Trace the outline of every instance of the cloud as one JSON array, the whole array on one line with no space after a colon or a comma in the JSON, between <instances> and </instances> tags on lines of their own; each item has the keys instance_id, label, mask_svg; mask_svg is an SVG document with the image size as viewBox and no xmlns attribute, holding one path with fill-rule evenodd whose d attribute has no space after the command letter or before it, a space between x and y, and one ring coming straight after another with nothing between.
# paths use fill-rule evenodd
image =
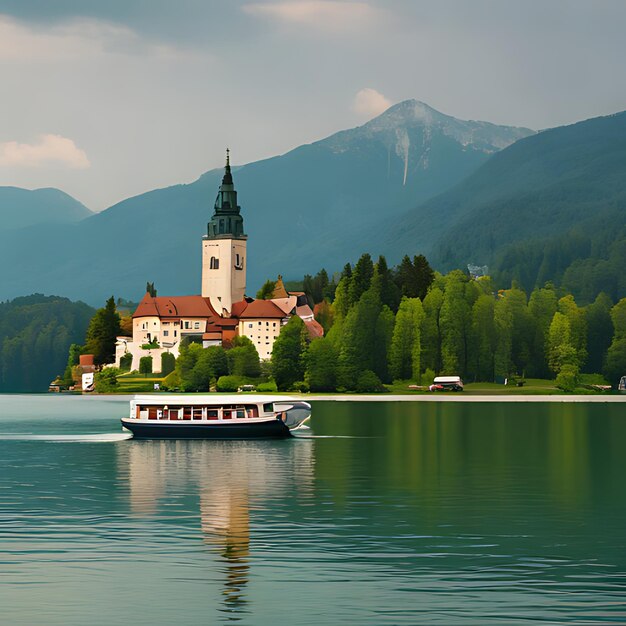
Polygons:
<instances>
[{"instance_id":1,"label":"cloud","mask_svg":"<svg viewBox=\"0 0 626 626\"><path fill-rule=\"evenodd\" d=\"M353 103L353 110L359 115L369 119L380 114L390 107L393 103L381 93L372 88L363 88L355 96Z\"/></svg>"},{"instance_id":2,"label":"cloud","mask_svg":"<svg viewBox=\"0 0 626 626\"><path fill-rule=\"evenodd\" d=\"M105 55L134 55L141 54L160 57L181 57L182 51L171 46L152 42L141 37L134 31L126 26L94 19L74 18L43 29L17 21L5 15L0 14L0 60L24 63L42 62L50 63L80 59L90 60Z\"/></svg>"},{"instance_id":3,"label":"cloud","mask_svg":"<svg viewBox=\"0 0 626 626\"><path fill-rule=\"evenodd\" d=\"M20 143L14 141L0 142L0 166L25 167L38 167L53 164L61 164L73 169L86 169L90 167L90 163L85 152L76 146L72 139L53 134L44 134L39 136L38 141L32 144Z\"/></svg>"},{"instance_id":4,"label":"cloud","mask_svg":"<svg viewBox=\"0 0 626 626\"><path fill-rule=\"evenodd\" d=\"M295 2L271 2L255 3L244 5L243 10L250 15L270 18L288 24L311 26L328 31L335 31L358 30L373 23L379 11L365 2L356 2L333 0L300 0Z\"/></svg>"}]
</instances>

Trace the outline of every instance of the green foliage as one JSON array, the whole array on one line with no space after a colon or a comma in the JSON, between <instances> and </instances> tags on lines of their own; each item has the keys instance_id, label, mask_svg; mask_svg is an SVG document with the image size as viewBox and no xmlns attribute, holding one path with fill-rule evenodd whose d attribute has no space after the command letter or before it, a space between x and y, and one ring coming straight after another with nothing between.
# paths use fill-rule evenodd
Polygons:
<instances>
[{"instance_id":1,"label":"green foliage","mask_svg":"<svg viewBox=\"0 0 626 626\"><path fill-rule=\"evenodd\" d=\"M355 386L355 391L358 393L378 393L385 392L386 390L377 375L371 370L365 370L360 373Z\"/></svg>"},{"instance_id":2,"label":"green foliage","mask_svg":"<svg viewBox=\"0 0 626 626\"><path fill-rule=\"evenodd\" d=\"M363 293L369 289L374 271L374 265L369 253L364 253L359 259L354 268L350 282L349 293L349 301L351 305L358 302Z\"/></svg>"},{"instance_id":3,"label":"green foliage","mask_svg":"<svg viewBox=\"0 0 626 626\"><path fill-rule=\"evenodd\" d=\"M401 301L395 320L392 341L388 352L389 364L389 371L393 380L400 379L406 380L410 379L419 380L420 375L421 339L421 327L424 317L424 313L421 301L417 298L408 298L404 296Z\"/></svg>"},{"instance_id":4,"label":"green foliage","mask_svg":"<svg viewBox=\"0 0 626 626\"><path fill-rule=\"evenodd\" d=\"M87 331L84 353L94 355L94 364L99 365L115 362L115 351L116 337L121 334L120 317L117 312L114 298L112 295L107 301L105 307L97 310L90 322Z\"/></svg>"},{"instance_id":5,"label":"green foliage","mask_svg":"<svg viewBox=\"0 0 626 626\"><path fill-rule=\"evenodd\" d=\"M232 343L233 347L226 352L228 371L231 375L255 378L260 376L261 372L260 361L258 353L253 343L249 338L241 336L237 336Z\"/></svg>"},{"instance_id":6,"label":"green foliage","mask_svg":"<svg viewBox=\"0 0 626 626\"><path fill-rule=\"evenodd\" d=\"M165 377L175 370L175 365L176 360L173 354L168 352L163 352L161 355L161 369L160 371L161 375Z\"/></svg>"},{"instance_id":7,"label":"green foliage","mask_svg":"<svg viewBox=\"0 0 626 626\"><path fill-rule=\"evenodd\" d=\"M111 393L118 390L118 377L121 372L118 368L112 367L107 367L96 373L94 377L95 386L95 391L99 393Z\"/></svg>"},{"instance_id":8,"label":"green foliage","mask_svg":"<svg viewBox=\"0 0 626 626\"><path fill-rule=\"evenodd\" d=\"M423 255L414 256L413 261L406 254L402 260L396 271L396 283L400 291L401 295L410 298L419 298L423 301L430 287L434 280L434 272L427 260Z\"/></svg>"},{"instance_id":9,"label":"green foliage","mask_svg":"<svg viewBox=\"0 0 626 626\"><path fill-rule=\"evenodd\" d=\"M261 299L263 300L272 299L276 284L276 281L272 281L268 279L262 286L258 291L256 295L256 299Z\"/></svg>"},{"instance_id":10,"label":"green foliage","mask_svg":"<svg viewBox=\"0 0 626 626\"><path fill-rule=\"evenodd\" d=\"M321 325L326 335L334 323L334 314L332 306L325 300L324 300L314 306L314 316L316 321Z\"/></svg>"},{"instance_id":11,"label":"green foliage","mask_svg":"<svg viewBox=\"0 0 626 626\"><path fill-rule=\"evenodd\" d=\"M141 348L145 350L158 349L160 348L160 345L158 341L154 340L149 343L141 344Z\"/></svg>"},{"instance_id":12,"label":"green foliage","mask_svg":"<svg viewBox=\"0 0 626 626\"><path fill-rule=\"evenodd\" d=\"M161 384L161 388L164 390L171 390L180 389L181 385L180 378L177 371L174 370L167 375L164 379Z\"/></svg>"},{"instance_id":13,"label":"green foliage","mask_svg":"<svg viewBox=\"0 0 626 626\"><path fill-rule=\"evenodd\" d=\"M274 343L271 359L272 371L273 376L279 390L288 390L297 380L303 380L305 371L304 360L308 334L303 321L297 316L293 316L280 332Z\"/></svg>"},{"instance_id":14,"label":"green foliage","mask_svg":"<svg viewBox=\"0 0 626 626\"><path fill-rule=\"evenodd\" d=\"M324 392L335 391L337 386L337 362L338 354L337 350L331 341L326 336L312 341L306 354L306 379L311 391L318 392Z\"/></svg>"},{"instance_id":15,"label":"green foliage","mask_svg":"<svg viewBox=\"0 0 626 626\"><path fill-rule=\"evenodd\" d=\"M219 377L217 381L216 386L218 392L236 392L243 383L242 379L237 376L228 375Z\"/></svg>"},{"instance_id":16,"label":"green foliage","mask_svg":"<svg viewBox=\"0 0 626 626\"><path fill-rule=\"evenodd\" d=\"M305 275L303 282L303 290L306 294L308 299L311 304L316 304L322 302L326 299L333 299L336 286L334 282L330 282L328 274L325 269L321 269L315 276Z\"/></svg>"},{"instance_id":17,"label":"green foliage","mask_svg":"<svg viewBox=\"0 0 626 626\"><path fill-rule=\"evenodd\" d=\"M154 282L147 282L146 285L146 292L152 297L156 297L157 295L157 291L154 285Z\"/></svg>"},{"instance_id":18,"label":"green foliage","mask_svg":"<svg viewBox=\"0 0 626 626\"><path fill-rule=\"evenodd\" d=\"M196 343L181 345L179 356L176 362L176 369L180 382L181 388L185 391L209 391L212 381L228 373L228 364L225 350L220 346L212 346L205 348Z\"/></svg>"},{"instance_id":19,"label":"green foliage","mask_svg":"<svg viewBox=\"0 0 626 626\"><path fill-rule=\"evenodd\" d=\"M78 344L84 340L85 333L94 310L83 303L74 303L65 298L36 294L0 303L0 392L31 392L47 390L50 381L61 372L65 372L63 382L68 385L72 385L71 368L78 360Z\"/></svg>"},{"instance_id":20,"label":"green foliage","mask_svg":"<svg viewBox=\"0 0 626 626\"><path fill-rule=\"evenodd\" d=\"M120 370L123 372L129 372L132 366L133 357L131 353L125 353L120 359Z\"/></svg>"},{"instance_id":21,"label":"green foliage","mask_svg":"<svg viewBox=\"0 0 626 626\"><path fill-rule=\"evenodd\" d=\"M309 384L305 381L297 381L291 384L289 391L299 392L303 393L307 393L310 391Z\"/></svg>"},{"instance_id":22,"label":"green foliage","mask_svg":"<svg viewBox=\"0 0 626 626\"><path fill-rule=\"evenodd\" d=\"M140 358L139 365L139 373L144 375L151 374L153 370L153 360L152 356L144 356Z\"/></svg>"},{"instance_id":23,"label":"green foliage","mask_svg":"<svg viewBox=\"0 0 626 626\"><path fill-rule=\"evenodd\" d=\"M421 380L421 384L424 385L431 385L436 375L436 373L431 369L427 369L422 373Z\"/></svg>"},{"instance_id":24,"label":"green foliage","mask_svg":"<svg viewBox=\"0 0 626 626\"><path fill-rule=\"evenodd\" d=\"M577 388L579 381L579 372L576 365L568 364L563 364L556 378L556 386L563 391L572 393Z\"/></svg>"},{"instance_id":25,"label":"green foliage","mask_svg":"<svg viewBox=\"0 0 626 626\"><path fill-rule=\"evenodd\" d=\"M257 392L263 393L274 392L278 391L275 381L269 381L267 382L259 383L256 387Z\"/></svg>"}]
</instances>

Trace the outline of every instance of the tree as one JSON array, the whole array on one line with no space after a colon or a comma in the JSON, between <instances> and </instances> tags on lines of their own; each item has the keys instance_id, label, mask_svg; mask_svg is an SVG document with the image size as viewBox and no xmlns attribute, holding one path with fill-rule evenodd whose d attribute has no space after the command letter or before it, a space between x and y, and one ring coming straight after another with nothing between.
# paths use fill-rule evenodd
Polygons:
<instances>
[{"instance_id":1,"label":"tree","mask_svg":"<svg viewBox=\"0 0 626 626\"><path fill-rule=\"evenodd\" d=\"M139 373L146 375L153 373L153 360L152 356L144 356L140 358L139 365Z\"/></svg>"},{"instance_id":2,"label":"tree","mask_svg":"<svg viewBox=\"0 0 626 626\"><path fill-rule=\"evenodd\" d=\"M475 378L480 381L494 381L494 356L496 345L496 334L494 317L495 309L495 299L489 295L480 295L472 307L471 356L471 370Z\"/></svg>"},{"instance_id":3,"label":"tree","mask_svg":"<svg viewBox=\"0 0 626 626\"><path fill-rule=\"evenodd\" d=\"M170 373L175 370L175 358L173 354L168 352L163 352L161 355L161 368L160 372L163 377L167 376Z\"/></svg>"},{"instance_id":4,"label":"tree","mask_svg":"<svg viewBox=\"0 0 626 626\"><path fill-rule=\"evenodd\" d=\"M471 324L471 305L467 302L465 286L468 280L466 276L459 270L455 270L446 276L445 290L441 310L440 322L441 326L441 350L443 371L449 374L455 374L464 375L467 370L469 331Z\"/></svg>"},{"instance_id":5,"label":"tree","mask_svg":"<svg viewBox=\"0 0 626 626\"><path fill-rule=\"evenodd\" d=\"M114 367L109 367L103 369L95 374L94 381L94 388L97 393L111 393L117 390L118 386L118 382L117 378L120 373L120 370Z\"/></svg>"},{"instance_id":6,"label":"tree","mask_svg":"<svg viewBox=\"0 0 626 626\"><path fill-rule=\"evenodd\" d=\"M587 352L588 356L585 368L585 371L589 373L597 373L602 372L608 349L612 342L614 330L613 323L610 313L612 306L612 301L608 295L603 292L597 296L595 301L586 308L587 328Z\"/></svg>"},{"instance_id":7,"label":"tree","mask_svg":"<svg viewBox=\"0 0 626 626\"><path fill-rule=\"evenodd\" d=\"M544 288L532 290L528 305L529 312L533 319L535 327L533 336L530 340L531 352L531 361L529 367L529 373L534 376L544 378L549 375L549 369L547 359L547 344L549 328L557 308L557 299L556 294L551 284L547 284Z\"/></svg>"},{"instance_id":8,"label":"tree","mask_svg":"<svg viewBox=\"0 0 626 626\"><path fill-rule=\"evenodd\" d=\"M350 305L357 303L364 292L368 290L370 286L374 271L374 266L370 254L364 253L359 259L353 270L349 290L349 299Z\"/></svg>"},{"instance_id":9,"label":"tree","mask_svg":"<svg viewBox=\"0 0 626 626\"><path fill-rule=\"evenodd\" d=\"M412 262L408 255L405 255L402 260L396 271L396 281L402 295L411 298L418 297L423 301L428 291L434 280L435 275L426 258L422 255L415 256Z\"/></svg>"},{"instance_id":10,"label":"tree","mask_svg":"<svg viewBox=\"0 0 626 626\"><path fill-rule=\"evenodd\" d=\"M616 384L621 376L626 375L626 298L623 298L612 308L610 313L614 328L614 333L612 342L607 352L606 363L604 370L607 377L612 384Z\"/></svg>"},{"instance_id":11,"label":"tree","mask_svg":"<svg viewBox=\"0 0 626 626\"><path fill-rule=\"evenodd\" d=\"M253 343L249 338L242 336L236 336L232 343L232 348L226 352L229 373L234 376L255 378L260 376L261 371L259 355Z\"/></svg>"},{"instance_id":12,"label":"tree","mask_svg":"<svg viewBox=\"0 0 626 626\"><path fill-rule=\"evenodd\" d=\"M424 317L424 313L421 301L417 298L408 298L404 296L401 301L395 320L392 340L388 354L389 362L389 368L392 379L407 379L411 378L419 380L421 366L420 362L421 352L421 327Z\"/></svg>"},{"instance_id":13,"label":"tree","mask_svg":"<svg viewBox=\"0 0 626 626\"><path fill-rule=\"evenodd\" d=\"M115 362L115 351L116 339L120 334L121 330L120 325L120 317L116 310L115 301L112 295L107 301L105 307L97 310L91 321L87 330L85 353L94 355L94 363L99 366Z\"/></svg>"},{"instance_id":14,"label":"tree","mask_svg":"<svg viewBox=\"0 0 626 626\"><path fill-rule=\"evenodd\" d=\"M513 322L512 310L507 305L504 299L501 298L496 301L494 308L495 348L494 355L494 375L495 379L508 377L511 372L512 364Z\"/></svg>"},{"instance_id":15,"label":"tree","mask_svg":"<svg viewBox=\"0 0 626 626\"><path fill-rule=\"evenodd\" d=\"M548 361L550 369L556 374L560 372L564 365L572 365L578 368L579 366L577 350L572 346L570 323L566 315L557 311L554 316L549 329L548 338Z\"/></svg>"},{"instance_id":16,"label":"tree","mask_svg":"<svg viewBox=\"0 0 626 626\"><path fill-rule=\"evenodd\" d=\"M288 323L282 329L274 344L271 359L272 374L279 390L289 389L294 382L303 380L305 371L304 358L307 341L307 331L304 323L299 316L292 316Z\"/></svg>"},{"instance_id":17,"label":"tree","mask_svg":"<svg viewBox=\"0 0 626 626\"><path fill-rule=\"evenodd\" d=\"M306 353L305 359L306 365L306 372L305 379L308 384L311 391L321 392L324 391L335 391L337 386L337 362L338 354L334 345L325 336L312 341Z\"/></svg>"},{"instance_id":18,"label":"tree","mask_svg":"<svg viewBox=\"0 0 626 626\"><path fill-rule=\"evenodd\" d=\"M263 300L272 299L276 284L276 281L267 280L262 286L259 290L256 295L256 299L261 299Z\"/></svg>"},{"instance_id":19,"label":"tree","mask_svg":"<svg viewBox=\"0 0 626 626\"><path fill-rule=\"evenodd\" d=\"M423 302L423 307L425 315L422 326L422 360L424 368L430 369L437 373L441 372L442 368L441 341L441 310L443 303L444 295L442 290L438 287L433 287L426 296Z\"/></svg>"},{"instance_id":20,"label":"tree","mask_svg":"<svg viewBox=\"0 0 626 626\"><path fill-rule=\"evenodd\" d=\"M321 302L315 304L314 311L314 317L316 321L318 321L323 328L325 334L329 331L333 324L334 318L334 313L333 308L326 299Z\"/></svg>"},{"instance_id":21,"label":"tree","mask_svg":"<svg viewBox=\"0 0 626 626\"><path fill-rule=\"evenodd\" d=\"M146 287L146 292L152 297L156 297L157 295L157 291L154 285L154 282L147 282Z\"/></svg>"},{"instance_id":22,"label":"tree","mask_svg":"<svg viewBox=\"0 0 626 626\"><path fill-rule=\"evenodd\" d=\"M391 311L396 312L398 308L400 300L400 291L394 280L393 273L388 267L385 256L380 255L375 267L377 273L380 278L380 295L381 301L384 305L388 306Z\"/></svg>"}]
</instances>

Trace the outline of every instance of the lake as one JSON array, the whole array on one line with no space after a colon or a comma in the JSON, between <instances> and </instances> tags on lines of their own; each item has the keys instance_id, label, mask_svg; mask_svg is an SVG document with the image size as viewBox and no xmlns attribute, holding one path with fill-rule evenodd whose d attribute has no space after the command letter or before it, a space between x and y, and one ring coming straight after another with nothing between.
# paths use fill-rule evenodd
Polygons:
<instances>
[{"instance_id":1,"label":"lake","mask_svg":"<svg viewBox=\"0 0 626 626\"><path fill-rule=\"evenodd\" d=\"M278 441L232 442L192 441L136 441L124 439L118 420L127 411L128 401L112 397L25 396L1 395L0 400L0 621L3 625L64 624L278 624L504 624L553 623L607 624L626 623L626 410L624 404L375 402L313 402L312 437Z\"/></svg>"}]
</instances>

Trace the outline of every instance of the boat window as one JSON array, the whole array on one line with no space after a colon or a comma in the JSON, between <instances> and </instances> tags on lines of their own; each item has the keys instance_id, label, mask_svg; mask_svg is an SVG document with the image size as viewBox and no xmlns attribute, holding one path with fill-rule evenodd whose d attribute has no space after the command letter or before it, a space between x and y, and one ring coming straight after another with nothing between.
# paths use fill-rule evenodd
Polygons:
<instances>
[{"instance_id":1,"label":"boat window","mask_svg":"<svg viewBox=\"0 0 626 626\"><path fill-rule=\"evenodd\" d=\"M239 419L245 418L246 416L245 410L243 409L238 409L236 412L236 417Z\"/></svg>"},{"instance_id":2,"label":"boat window","mask_svg":"<svg viewBox=\"0 0 626 626\"><path fill-rule=\"evenodd\" d=\"M264 412L269 413L273 412L274 410L273 403L267 403L263 405L263 408Z\"/></svg>"},{"instance_id":3,"label":"boat window","mask_svg":"<svg viewBox=\"0 0 626 626\"><path fill-rule=\"evenodd\" d=\"M216 409L208 409L207 412L207 418L210 419L217 419L218 417L218 410Z\"/></svg>"}]
</instances>

